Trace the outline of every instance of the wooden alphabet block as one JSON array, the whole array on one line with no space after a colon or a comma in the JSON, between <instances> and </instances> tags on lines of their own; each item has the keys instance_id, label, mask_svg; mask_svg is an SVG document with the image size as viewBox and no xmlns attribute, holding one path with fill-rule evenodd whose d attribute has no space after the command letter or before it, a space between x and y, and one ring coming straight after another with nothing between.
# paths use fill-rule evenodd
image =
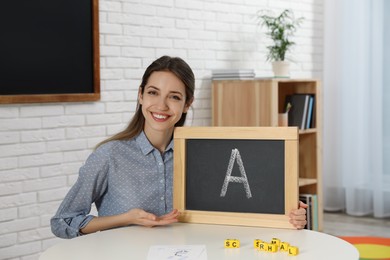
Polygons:
<instances>
[{"instance_id":1,"label":"wooden alphabet block","mask_svg":"<svg viewBox=\"0 0 390 260\"><path fill-rule=\"evenodd\" d=\"M226 239L224 245L225 248L239 248L240 246L240 241L237 239Z\"/></svg>"},{"instance_id":2,"label":"wooden alphabet block","mask_svg":"<svg viewBox=\"0 0 390 260\"><path fill-rule=\"evenodd\" d=\"M259 248L258 249L262 251L267 251L268 243L267 242L263 242L263 241L259 243Z\"/></svg>"},{"instance_id":3,"label":"wooden alphabet block","mask_svg":"<svg viewBox=\"0 0 390 260\"><path fill-rule=\"evenodd\" d=\"M298 247L293 246L289 246L288 249L288 254L294 256L299 254L299 250Z\"/></svg>"},{"instance_id":4,"label":"wooden alphabet block","mask_svg":"<svg viewBox=\"0 0 390 260\"><path fill-rule=\"evenodd\" d=\"M285 242L281 242L280 245L279 249L281 250L279 251L288 251L289 245L290 247L289 243Z\"/></svg>"},{"instance_id":5,"label":"wooden alphabet block","mask_svg":"<svg viewBox=\"0 0 390 260\"><path fill-rule=\"evenodd\" d=\"M276 244L277 246L278 249L280 245L280 239L276 238L272 238L271 243L272 244Z\"/></svg>"},{"instance_id":6,"label":"wooden alphabet block","mask_svg":"<svg viewBox=\"0 0 390 260\"><path fill-rule=\"evenodd\" d=\"M271 243L267 245L267 250L265 251L272 252L277 252L278 248L276 244L273 244Z\"/></svg>"},{"instance_id":7,"label":"wooden alphabet block","mask_svg":"<svg viewBox=\"0 0 390 260\"><path fill-rule=\"evenodd\" d=\"M263 242L263 241L259 239L255 239L254 242L253 246L254 244L254 248L259 249L260 247L260 243Z\"/></svg>"}]
</instances>

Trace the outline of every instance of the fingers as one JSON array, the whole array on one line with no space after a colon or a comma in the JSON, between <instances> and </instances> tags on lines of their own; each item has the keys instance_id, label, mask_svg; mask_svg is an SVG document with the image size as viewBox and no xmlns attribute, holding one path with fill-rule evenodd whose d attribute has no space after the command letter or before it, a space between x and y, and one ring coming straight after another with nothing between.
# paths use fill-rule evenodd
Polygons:
<instances>
[{"instance_id":1,"label":"fingers","mask_svg":"<svg viewBox=\"0 0 390 260\"><path fill-rule=\"evenodd\" d=\"M301 209L291 211L289 215L290 219L290 223L294 225L293 226L299 229L303 229L307 222L306 219L306 210L302 208L299 208Z\"/></svg>"},{"instance_id":2,"label":"fingers","mask_svg":"<svg viewBox=\"0 0 390 260\"><path fill-rule=\"evenodd\" d=\"M158 225L164 225L173 223L178 222L178 218L180 214L181 213L177 210L175 209L169 213L165 215L161 216L157 219Z\"/></svg>"},{"instance_id":3,"label":"fingers","mask_svg":"<svg viewBox=\"0 0 390 260\"><path fill-rule=\"evenodd\" d=\"M178 218L180 214L180 212L176 209L173 210L169 213L159 217L159 219L165 219Z\"/></svg>"},{"instance_id":4,"label":"fingers","mask_svg":"<svg viewBox=\"0 0 390 260\"><path fill-rule=\"evenodd\" d=\"M299 201L299 205L298 208L306 208L304 209L308 208L308 205L306 204L301 201Z\"/></svg>"},{"instance_id":5,"label":"fingers","mask_svg":"<svg viewBox=\"0 0 390 260\"><path fill-rule=\"evenodd\" d=\"M299 229L303 229L305 226L307 222L306 219L306 208L308 208L308 205L300 201L299 204L299 208L291 211L289 215L290 219L289 221L295 228Z\"/></svg>"},{"instance_id":6,"label":"fingers","mask_svg":"<svg viewBox=\"0 0 390 260\"><path fill-rule=\"evenodd\" d=\"M290 219L289 221L295 228L299 229L303 229L305 226L307 222L306 220L302 220Z\"/></svg>"},{"instance_id":7,"label":"fingers","mask_svg":"<svg viewBox=\"0 0 390 260\"><path fill-rule=\"evenodd\" d=\"M149 227L166 225L178 222L178 217L180 213L176 210L174 210L169 213L162 216L158 217L151 213L145 211L141 209L133 209L129 211L131 218L133 218L132 223L135 224Z\"/></svg>"}]
</instances>

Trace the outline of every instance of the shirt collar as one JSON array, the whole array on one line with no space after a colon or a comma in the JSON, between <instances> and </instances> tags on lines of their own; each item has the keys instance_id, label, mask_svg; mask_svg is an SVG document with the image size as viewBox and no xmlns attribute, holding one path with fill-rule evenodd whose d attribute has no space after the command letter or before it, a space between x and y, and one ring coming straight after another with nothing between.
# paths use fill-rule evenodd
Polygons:
<instances>
[{"instance_id":1,"label":"shirt collar","mask_svg":"<svg viewBox=\"0 0 390 260\"><path fill-rule=\"evenodd\" d=\"M136 138L136 141L140 148L143 154L146 155L153 151L156 148L150 143L145 134L143 130ZM173 150L173 139L172 139L166 148L165 152L170 151L168 150Z\"/></svg>"}]
</instances>

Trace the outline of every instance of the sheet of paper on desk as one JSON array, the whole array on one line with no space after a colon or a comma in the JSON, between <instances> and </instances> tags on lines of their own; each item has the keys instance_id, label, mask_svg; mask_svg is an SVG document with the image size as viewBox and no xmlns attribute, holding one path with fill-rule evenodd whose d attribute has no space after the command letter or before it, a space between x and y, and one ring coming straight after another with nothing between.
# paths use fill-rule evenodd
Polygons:
<instances>
[{"instance_id":1,"label":"sheet of paper on desk","mask_svg":"<svg viewBox=\"0 0 390 260\"><path fill-rule=\"evenodd\" d=\"M155 246L150 247L147 260L203 260L207 260L207 254L205 245L159 245Z\"/></svg>"}]
</instances>

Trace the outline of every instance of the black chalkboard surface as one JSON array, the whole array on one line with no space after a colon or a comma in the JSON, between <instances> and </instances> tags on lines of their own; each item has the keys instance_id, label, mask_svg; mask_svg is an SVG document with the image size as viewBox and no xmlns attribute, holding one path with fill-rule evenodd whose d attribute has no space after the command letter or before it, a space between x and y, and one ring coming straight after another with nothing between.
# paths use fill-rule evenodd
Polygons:
<instances>
[{"instance_id":1,"label":"black chalkboard surface","mask_svg":"<svg viewBox=\"0 0 390 260\"><path fill-rule=\"evenodd\" d=\"M11 103L13 97L30 96L18 101L25 102L41 96L39 101L45 101L42 96L49 95L61 95L78 94L74 100L61 99L58 101L76 101L80 94L98 94L99 88L99 60L98 45L97 0L39 0L35 1L27 0L3 1L0 10L0 29L1 33L0 50L1 54L0 65L0 103ZM96 101L96 96L90 95L91 99Z\"/></svg>"},{"instance_id":2,"label":"black chalkboard surface","mask_svg":"<svg viewBox=\"0 0 390 260\"><path fill-rule=\"evenodd\" d=\"M298 206L298 127L177 127L174 133L174 173L173 204L181 213L179 220L183 222L273 227L282 228L294 228L289 222L288 213Z\"/></svg>"},{"instance_id":3,"label":"black chalkboard surface","mask_svg":"<svg viewBox=\"0 0 390 260\"><path fill-rule=\"evenodd\" d=\"M186 182L186 201L187 209L196 210L259 213L284 214L284 141L280 140L253 140L189 139L186 145L186 171L187 175ZM247 179L247 184L243 181L240 182L228 181L225 186L226 194L222 197L221 192L224 186L226 177L230 172L232 176L240 177L243 180ZM238 152L241 160L237 159ZM276 188L279 192L273 193ZM236 152L237 156L232 156ZM242 177L243 172L246 177Z\"/></svg>"}]
</instances>

